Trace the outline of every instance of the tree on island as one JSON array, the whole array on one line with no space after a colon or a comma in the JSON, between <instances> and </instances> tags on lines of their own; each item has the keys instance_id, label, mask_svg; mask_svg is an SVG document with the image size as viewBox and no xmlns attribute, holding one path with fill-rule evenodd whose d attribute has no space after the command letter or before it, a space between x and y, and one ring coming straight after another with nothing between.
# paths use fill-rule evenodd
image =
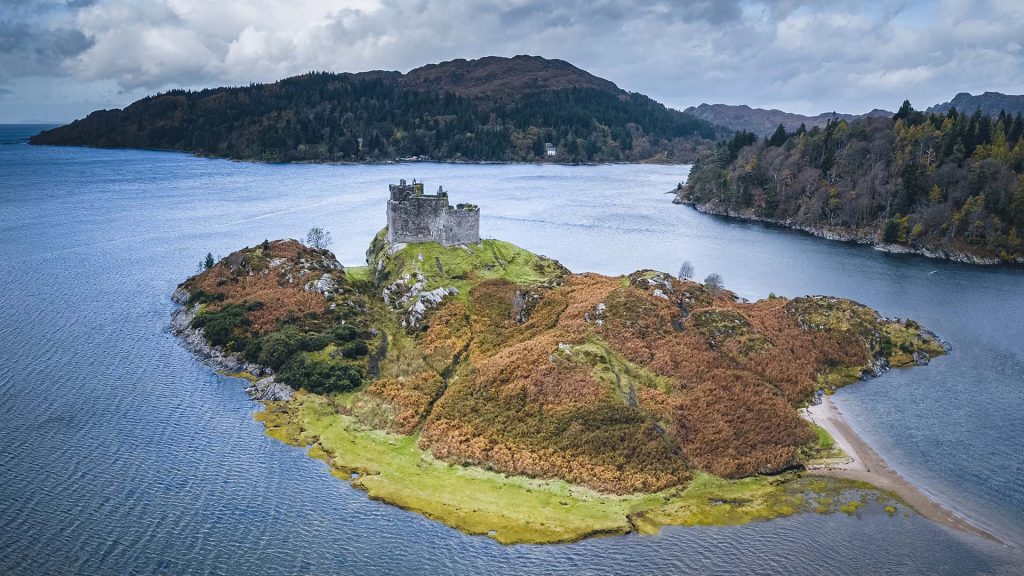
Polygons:
<instances>
[{"instance_id":1,"label":"tree on island","mask_svg":"<svg viewBox=\"0 0 1024 576\"><path fill-rule=\"evenodd\" d=\"M214 257L212 253L208 253L205 258L201 265L203 270L209 270L215 265L215 261Z\"/></svg>"},{"instance_id":2,"label":"tree on island","mask_svg":"<svg viewBox=\"0 0 1024 576\"><path fill-rule=\"evenodd\" d=\"M333 242L330 232L318 227L312 227L307 234L305 244L310 247L320 250L321 249L325 249Z\"/></svg>"},{"instance_id":3,"label":"tree on island","mask_svg":"<svg viewBox=\"0 0 1024 576\"><path fill-rule=\"evenodd\" d=\"M681 280L686 279L692 279L694 272L694 267L692 263L688 260L683 262L681 266L677 275L677 278Z\"/></svg>"},{"instance_id":4,"label":"tree on island","mask_svg":"<svg viewBox=\"0 0 1024 576\"><path fill-rule=\"evenodd\" d=\"M717 297L724 289L724 281L721 275L717 273L710 273L704 281L704 285L711 297Z\"/></svg>"}]
</instances>

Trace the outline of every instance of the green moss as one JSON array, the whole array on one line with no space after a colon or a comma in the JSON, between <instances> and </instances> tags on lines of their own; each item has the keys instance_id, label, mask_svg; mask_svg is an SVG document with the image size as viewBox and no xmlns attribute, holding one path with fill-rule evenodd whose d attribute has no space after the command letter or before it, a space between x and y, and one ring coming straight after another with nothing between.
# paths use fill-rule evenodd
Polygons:
<instances>
[{"instance_id":1,"label":"green moss","mask_svg":"<svg viewBox=\"0 0 1024 576\"><path fill-rule=\"evenodd\" d=\"M529 286L550 282L566 274L567 270L556 261L533 253L504 241L489 239L471 245L446 247L434 242L409 244L394 254L389 253L387 243L376 239L371 246L369 260L372 267L378 270L377 282L393 281L407 275L421 274L426 280L426 289L455 286L459 291L459 297L467 301L470 287L484 280L504 279L519 285Z\"/></svg>"},{"instance_id":2,"label":"green moss","mask_svg":"<svg viewBox=\"0 0 1024 576\"><path fill-rule=\"evenodd\" d=\"M371 278L371 271L369 266L365 265L359 266L345 267L344 271L346 279L351 282L368 282Z\"/></svg>"},{"instance_id":3,"label":"green moss","mask_svg":"<svg viewBox=\"0 0 1024 576\"><path fill-rule=\"evenodd\" d=\"M718 343L728 339L750 334L753 330L749 321L743 314L733 310L715 308L695 311L686 321L713 343Z\"/></svg>"},{"instance_id":4,"label":"green moss","mask_svg":"<svg viewBox=\"0 0 1024 576\"><path fill-rule=\"evenodd\" d=\"M855 366L851 367L837 366L829 369L819 374L817 378L818 388L829 392L841 387L848 385L860 380L863 374L864 367Z\"/></svg>"},{"instance_id":5,"label":"green moss","mask_svg":"<svg viewBox=\"0 0 1024 576\"><path fill-rule=\"evenodd\" d=\"M839 510L849 515L853 515L865 504L859 500L852 500L840 505Z\"/></svg>"},{"instance_id":6,"label":"green moss","mask_svg":"<svg viewBox=\"0 0 1024 576\"><path fill-rule=\"evenodd\" d=\"M628 403L632 394L639 388L653 388L668 393L675 387L672 379L655 373L644 367L628 361L620 354L616 352L605 342L596 338L592 338L585 343L562 348L559 355L568 361L580 362L591 367L594 375L604 382Z\"/></svg>"},{"instance_id":7,"label":"green moss","mask_svg":"<svg viewBox=\"0 0 1024 576\"><path fill-rule=\"evenodd\" d=\"M890 365L894 367L901 367L914 365L916 361L914 357L914 353L923 354L930 358L942 355L946 352L941 343L933 337L922 332L919 326L911 321L885 323L882 328L883 338L890 343L887 347L889 351L888 358Z\"/></svg>"},{"instance_id":8,"label":"green moss","mask_svg":"<svg viewBox=\"0 0 1024 576\"><path fill-rule=\"evenodd\" d=\"M816 331L836 333L848 333L861 338L866 342L870 341L878 326L878 315L866 306L847 299L822 296L809 296L794 299L787 303L786 308L802 327Z\"/></svg>"}]
</instances>

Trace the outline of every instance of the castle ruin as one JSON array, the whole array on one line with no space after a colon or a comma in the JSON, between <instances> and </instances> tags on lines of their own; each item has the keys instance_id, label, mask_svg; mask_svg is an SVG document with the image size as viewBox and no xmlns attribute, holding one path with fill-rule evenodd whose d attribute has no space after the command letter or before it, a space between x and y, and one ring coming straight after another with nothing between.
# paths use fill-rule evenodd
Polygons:
<instances>
[{"instance_id":1,"label":"castle ruin","mask_svg":"<svg viewBox=\"0 0 1024 576\"><path fill-rule=\"evenodd\" d=\"M476 243L480 241L479 228L479 207L469 204L459 204L453 208L449 203L448 194L440 187L435 195L424 194L424 185L415 181L408 185L403 178L398 185L390 185L390 198L387 205L388 240L393 243L437 242L445 246Z\"/></svg>"}]
</instances>

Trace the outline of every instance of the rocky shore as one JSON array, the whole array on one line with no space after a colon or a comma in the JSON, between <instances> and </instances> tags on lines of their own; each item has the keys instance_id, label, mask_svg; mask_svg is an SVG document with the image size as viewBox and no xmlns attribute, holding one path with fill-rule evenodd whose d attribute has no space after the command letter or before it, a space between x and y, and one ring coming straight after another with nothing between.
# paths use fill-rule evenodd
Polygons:
<instances>
[{"instance_id":1,"label":"rocky shore","mask_svg":"<svg viewBox=\"0 0 1024 576\"><path fill-rule=\"evenodd\" d=\"M181 306L172 313L170 328L172 333L180 338L186 348L204 360L207 365L217 371L228 375L247 374L255 377L245 391L252 399L260 401L287 401L293 396L294 390L286 384L276 381L271 370L257 364L244 362L230 355L220 347L209 345L203 333L203 329L191 327L197 311L197 306L188 304L189 295L187 290L179 288L172 294L172 301Z\"/></svg>"},{"instance_id":2,"label":"rocky shore","mask_svg":"<svg viewBox=\"0 0 1024 576\"><path fill-rule=\"evenodd\" d=\"M702 213L749 221L761 222L780 226L804 232L825 239L868 245L879 251L900 254L915 254L931 258L949 260L962 263L978 265L1024 264L1024 257L1008 262L998 258L986 257L944 248L923 246L917 247L881 242L873 230L856 230L845 228L821 226L809 226L786 220L763 217L750 210L732 210L716 202L698 203L685 198L677 191L672 203L688 205Z\"/></svg>"}]
</instances>

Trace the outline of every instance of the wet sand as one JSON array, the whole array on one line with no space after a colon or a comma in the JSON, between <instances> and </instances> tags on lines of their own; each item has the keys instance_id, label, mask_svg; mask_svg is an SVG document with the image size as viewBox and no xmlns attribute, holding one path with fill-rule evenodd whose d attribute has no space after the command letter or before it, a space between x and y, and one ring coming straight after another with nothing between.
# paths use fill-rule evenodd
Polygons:
<instances>
[{"instance_id":1,"label":"wet sand","mask_svg":"<svg viewBox=\"0 0 1024 576\"><path fill-rule=\"evenodd\" d=\"M946 526L1000 543L1006 544L993 534L975 525L958 515L899 475L865 442L854 431L845 420L839 408L829 396L823 396L820 404L801 410L801 415L829 432L835 440L836 444L848 456L844 459L807 467L811 473L867 482L881 489L892 493L921 515Z\"/></svg>"}]
</instances>

